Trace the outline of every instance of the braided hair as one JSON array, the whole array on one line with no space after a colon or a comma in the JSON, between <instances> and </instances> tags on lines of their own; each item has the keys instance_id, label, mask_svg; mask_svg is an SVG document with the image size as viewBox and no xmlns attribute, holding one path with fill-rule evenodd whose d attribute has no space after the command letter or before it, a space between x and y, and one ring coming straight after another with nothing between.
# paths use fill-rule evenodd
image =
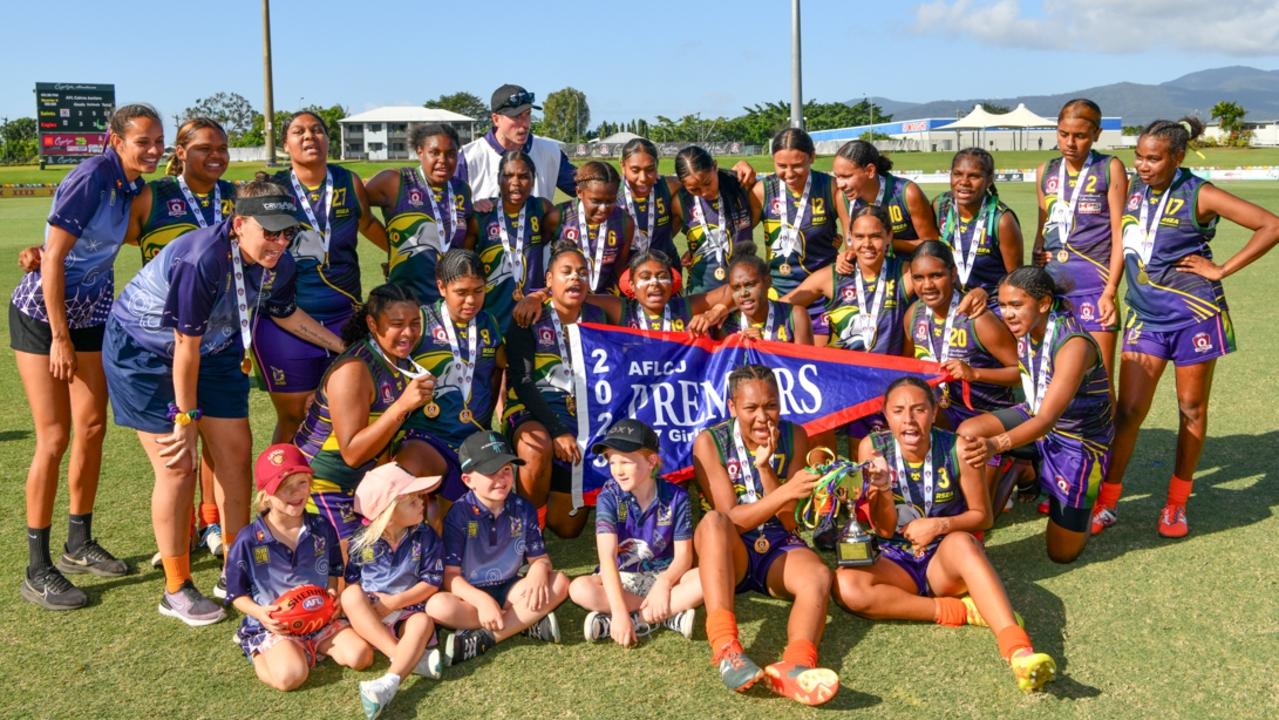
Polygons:
<instances>
[{"instance_id":1,"label":"braided hair","mask_svg":"<svg viewBox=\"0 0 1279 720\"><path fill-rule=\"evenodd\" d=\"M387 283L374 288L370 291L366 300L342 328L341 338L348 347L367 338L370 333L367 320L371 318L376 319L382 316L391 305L404 302L417 306L420 302L412 290L405 286L392 283Z\"/></svg>"}]
</instances>

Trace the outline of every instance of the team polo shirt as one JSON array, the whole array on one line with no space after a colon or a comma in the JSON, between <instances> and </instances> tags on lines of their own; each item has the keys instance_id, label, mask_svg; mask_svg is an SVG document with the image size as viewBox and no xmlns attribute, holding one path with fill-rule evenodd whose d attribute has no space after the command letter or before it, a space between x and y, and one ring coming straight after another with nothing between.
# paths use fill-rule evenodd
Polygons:
<instances>
[{"instance_id":1,"label":"team polo shirt","mask_svg":"<svg viewBox=\"0 0 1279 720\"><path fill-rule=\"evenodd\" d=\"M295 550L274 538L262 515L238 534L227 559L225 574L228 605L240 596L247 596L260 606L271 606L285 591L310 583L327 589L329 579L343 576L343 563L339 540L331 523L317 514L305 513ZM260 624L255 618L245 615L242 626L256 629Z\"/></svg>"},{"instance_id":2,"label":"team polo shirt","mask_svg":"<svg viewBox=\"0 0 1279 720\"><path fill-rule=\"evenodd\" d=\"M617 536L617 566L619 570L631 572L659 572L668 568L674 559L674 542L693 539L693 527L690 503L687 491L659 477L654 499L647 508L641 508L633 494L625 491L613 480L608 480L596 499L596 535L611 534Z\"/></svg>"},{"instance_id":3,"label":"team polo shirt","mask_svg":"<svg viewBox=\"0 0 1279 720\"><path fill-rule=\"evenodd\" d=\"M460 567L464 580L477 587L495 586L516 578L522 565L546 554L536 510L527 500L516 494L509 495L501 512L495 516L478 499L473 491L468 491L450 509L444 521L444 566Z\"/></svg>"},{"instance_id":4,"label":"team polo shirt","mask_svg":"<svg viewBox=\"0 0 1279 720\"><path fill-rule=\"evenodd\" d=\"M366 593L377 592L392 594L403 592L422 582L438 588L442 585L443 563L443 548L439 537L429 525L424 523L408 531L394 549L384 537L379 538L370 546L364 548L358 553L352 552L346 571L345 579L348 584L359 583Z\"/></svg>"}]
</instances>

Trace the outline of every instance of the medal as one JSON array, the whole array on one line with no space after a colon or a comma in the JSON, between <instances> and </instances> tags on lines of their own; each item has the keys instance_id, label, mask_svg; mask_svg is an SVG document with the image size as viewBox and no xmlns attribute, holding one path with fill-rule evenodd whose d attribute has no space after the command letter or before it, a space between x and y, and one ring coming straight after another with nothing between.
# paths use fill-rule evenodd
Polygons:
<instances>
[{"instance_id":1,"label":"medal","mask_svg":"<svg viewBox=\"0 0 1279 720\"><path fill-rule=\"evenodd\" d=\"M766 554L770 548L770 541L762 534L754 541L754 549L757 554Z\"/></svg>"},{"instance_id":2,"label":"medal","mask_svg":"<svg viewBox=\"0 0 1279 720\"><path fill-rule=\"evenodd\" d=\"M855 289L858 300L858 314L854 324L862 338L864 351L871 352L877 332L878 321L884 302L885 289L889 281L887 277L886 268L881 264L875 293L868 307L864 282L860 267L854 270Z\"/></svg>"},{"instance_id":3,"label":"medal","mask_svg":"<svg viewBox=\"0 0 1279 720\"><path fill-rule=\"evenodd\" d=\"M655 190L651 190L646 205L647 215L645 229L639 229L639 217L635 200L628 182L623 181L622 188L624 195L624 206L632 220L635 227L632 246L632 252L644 252L648 250L651 244L651 235L656 229L656 219L655 215L656 205ZM658 182L662 182L660 176Z\"/></svg>"},{"instance_id":4,"label":"medal","mask_svg":"<svg viewBox=\"0 0 1279 720\"><path fill-rule=\"evenodd\" d=\"M247 294L245 284L243 263L237 240L230 241L233 284L236 297L240 335L244 357L241 363L241 368L245 375L252 373L252 362L248 355L252 341L252 327L249 310L247 303ZM256 317L261 297L261 286L255 301L253 317ZM264 269L263 278L267 277Z\"/></svg>"},{"instance_id":5,"label":"medal","mask_svg":"<svg viewBox=\"0 0 1279 720\"><path fill-rule=\"evenodd\" d=\"M246 350L240 366L242 371L246 375L251 374L253 364Z\"/></svg>"},{"instance_id":6,"label":"medal","mask_svg":"<svg viewBox=\"0 0 1279 720\"><path fill-rule=\"evenodd\" d=\"M1069 258L1069 254L1067 250L1063 249L1057 253L1056 258L1058 262L1064 264L1068 262Z\"/></svg>"},{"instance_id":7,"label":"medal","mask_svg":"<svg viewBox=\"0 0 1279 720\"><path fill-rule=\"evenodd\" d=\"M323 199L323 214L325 218L325 226L321 229L317 214L310 203L310 199L300 182L295 171L290 170L290 177L295 194L298 198L312 228L321 235L324 254L324 262L327 266L332 232L332 223L331 219L334 182L331 171L326 169L325 188Z\"/></svg>"},{"instance_id":8,"label":"medal","mask_svg":"<svg viewBox=\"0 0 1279 720\"><path fill-rule=\"evenodd\" d=\"M721 194L717 199L719 210L719 224L713 233L705 220L708 210L703 199L699 196L694 196L697 211L694 215L702 232L703 241L693 252L695 258L699 256L705 258L707 248L714 253L715 262L719 265L714 274L716 279L722 281L726 276L726 272L723 266L728 251L727 208Z\"/></svg>"},{"instance_id":9,"label":"medal","mask_svg":"<svg viewBox=\"0 0 1279 720\"><path fill-rule=\"evenodd\" d=\"M565 403L568 413L575 416L576 414L576 405L575 398L570 394L565 394Z\"/></svg>"},{"instance_id":10,"label":"medal","mask_svg":"<svg viewBox=\"0 0 1279 720\"><path fill-rule=\"evenodd\" d=\"M458 367L460 376L458 384L463 408L459 414L459 418L463 424L470 424L474 416L468 406L471 398L474 373L478 358L477 350L478 334L475 317L471 318L466 329L469 351L467 357L463 358L457 331L451 318L447 304L440 301L440 317L454 360L448 371L453 372L454 367Z\"/></svg>"},{"instance_id":11,"label":"medal","mask_svg":"<svg viewBox=\"0 0 1279 720\"><path fill-rule=\"evenodd\" d=\"M789 276L791 273L793 268L788 262L784 262L779 266L779 270L782 275Z\"/></svg>"},{"instance_id":12,"label":"medal","mask_svg":"<svg viewBox=\"0 0 1279 720\"><path fill-rule=\"evenodd\" d=\"M715 269L713 274L716 280L722 281L726 279L727 273L724 267L720 266Z\"/></svg>"},{"instance_id":13,"label":"medal","mask_svg":"<svg viewBox=\"0 0 1279 720\"><path fill-rule=\"evenodd\" d=\"M516 223L515 236L513 242L507 230L505 211L499 208L496 220L499 233L499 237L503 250L503 264L509 270L516 285L516 289L512 296L517 302L524 297L522 288L526 280L527 270L527 259L524 253L525 240L524 236L527 204L521 207Z\"/></svg>"},{"instance_id":14,"label":"medal","mask_svg":"<svg viewBox=\"0 0 1279 720\"><path fill-rule=\"evenodd\" d=\"M474 416L469 407L465 407L459 412L458 419L464 424L468 424L472 423Z\"/></svg>"},{"instance_id":15,"label":"medal","mask_svg":"<svg viewBox=\"0 0 1279 720\"><path fill-rule=\"evenodd\" d=\"M1144 270L1150 263L1155 243L1172 189L1181 175L1182 170L1178 169L1172 181L1164 191L1155 211L1153 221L1149 216L1152 189L1146 185L1141 201L1136 225L1130 224L1123 233L1122 239L1125 253L1135 252L1140 260L1139 264L1143 269L1137 279L1143 284L1147 284L1149 279Z\"/></svg>"},{"instance_id":16,"label":"medal","mask_svg":"<svg viewBox=\"0 0 1279 720\"><path fill-rule=\"evenodd\" d=\"M434 401L432 401L423 407L423 411L424 415L429 418L435 418L440 415L441 409L439 405Z\"/></svg>"},{"instance_id":17,"label":"medal","mask_svg":"<svg viewBox=\"0 0 1279 720\"><path fill-rule=\"evenodd\" d=\"M777 178L778 193L776 199L778 210L779 228L777 241L772 249L775 254L782 256L783 262L778 271L789 277L792 269L788 261L791 255L799 253L800 235L800 226L809 203L812 181L811 171L807 177L797 208L795 220L792 224L789 219L789 190L781 179Z\"/></svg>"},{"instance_id":18,"label":"medal","mask_svg":"<svg viewBox=\"0 0 1279 720\"><path fill-rule=\"evenodd\" d=\"M949 385L943 385L941 397L938 402L939 407L944 409L949 407L951 403L949 389Z\"/></svg>"},{"instance_id":19,"label":"medal","mask_svg":"<svg viewBox=\"0 0 1279 720\"><path fill-rule=\"evenodd\" d=\"M602 292L604 288L599 287L599 281L602 274L604 253L608 237L608 222L607 218L599 225L597 233L597 246L592 254L590 246L590 237L585 212L584 203L579 199L576 206L577 222L579 234L578 246L588 262L589 284L592 292Z\"/></svg>"}]
</instances>

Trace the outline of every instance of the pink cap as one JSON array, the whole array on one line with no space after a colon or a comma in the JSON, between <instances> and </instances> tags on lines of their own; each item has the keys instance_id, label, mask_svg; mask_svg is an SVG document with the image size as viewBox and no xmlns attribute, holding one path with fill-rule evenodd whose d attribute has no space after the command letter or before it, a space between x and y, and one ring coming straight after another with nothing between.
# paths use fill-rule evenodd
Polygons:
<instances>
[{"instance_id":1,"label":"pink cap","mask_svg":"<svg viewBox=\"0 0 1279 720\"><path fill-rule=\"evenodd\" d=\"M401 496L433 491L442 483L442 476L415 477L394 461L377 467L367 472L355 490L354 510L368 521L375 519L395 500Z\"/></svg>"}]
</instances>

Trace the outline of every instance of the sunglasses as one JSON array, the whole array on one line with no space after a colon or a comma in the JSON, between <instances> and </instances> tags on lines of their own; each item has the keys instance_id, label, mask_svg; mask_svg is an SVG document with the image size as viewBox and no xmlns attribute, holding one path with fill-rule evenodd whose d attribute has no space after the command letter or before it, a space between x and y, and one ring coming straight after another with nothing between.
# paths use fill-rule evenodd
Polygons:
<instances>
[{"instance_id":1,"label":"sunglasses","mask_svg":"<svg viewBox=\"0 0 1279 720\"><path fill-rule=\"evenodd\" d=\"M533 104L535 101L535 94L527 91L522 91L511 95L500 105L498 106L497 110L516 107L526 104Z\"/></svg>"},{"instance_id":2,"label":"sunglasses","mask_svg":"<svg viewBox=\"0 0 1279 720\"><path fill-rule=\"evenodd\" d=\"M268 231L263 227L263 234L266 239L278 242L291 243L296 237L299 231L298 227L292 227L276 232Z\"/></svg>"}]
</instances>

